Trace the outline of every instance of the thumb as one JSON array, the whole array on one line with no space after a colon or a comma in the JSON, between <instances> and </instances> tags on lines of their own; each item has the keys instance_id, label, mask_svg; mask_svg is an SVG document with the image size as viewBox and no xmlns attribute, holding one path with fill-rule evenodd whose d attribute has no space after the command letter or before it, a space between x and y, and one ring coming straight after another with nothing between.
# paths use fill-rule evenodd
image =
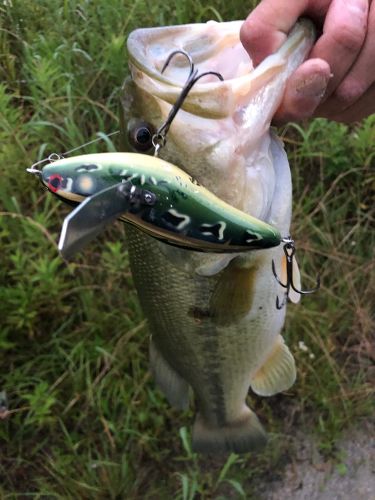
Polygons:
<instances>
[{"instance_id":1,"label":"thumb","mask_svg":"<svg viewBox=\"0 0 375 500\"><path fill-rule=\"evenodd\" d=\"M329 81L331 77L331 72L329 64L325 61L321 59L310 59L301 65L288 80L287 85L282 102L274 117L274 124L284 123L288 121L296 121L311 117L323 98Z\"/></svg>"}]
</instances>

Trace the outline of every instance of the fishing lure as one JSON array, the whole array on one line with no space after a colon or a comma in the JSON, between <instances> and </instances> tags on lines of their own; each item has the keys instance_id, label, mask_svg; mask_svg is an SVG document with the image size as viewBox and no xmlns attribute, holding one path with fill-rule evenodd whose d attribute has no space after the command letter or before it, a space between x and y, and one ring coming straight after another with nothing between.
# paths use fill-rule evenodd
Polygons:
<instances>
[{"instance_id":1,"label":"fishing lure","mask_svg":"<svg viewBox=\"0 0 375 500\"><path fill-rule=\"evenodd\" d=\"M118 218L136 226L143 231L160 240L180 247L206 252L232 253L278 246L283 240L276 228L229 205L218 198L180 168L157 157L134 153L99 153L59 159L47 165L41 171L32 167L29 172L37 174L47 189L63 201L77 206L64 221L59 244L59 249L64 258L68 258L94 238L109 224Z\"/></svg>"}]
</instances>

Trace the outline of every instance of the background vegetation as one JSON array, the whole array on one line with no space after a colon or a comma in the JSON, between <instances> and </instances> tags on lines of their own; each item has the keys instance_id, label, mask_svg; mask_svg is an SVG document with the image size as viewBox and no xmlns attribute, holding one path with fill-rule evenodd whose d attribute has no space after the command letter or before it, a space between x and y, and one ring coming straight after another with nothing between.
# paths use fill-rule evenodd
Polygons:
<instances>
[{"instance_id":1,"label":"background vegetation","mask_svg":"<svg viewBox=\"0 0 375 500\"><path fill-rule=\"evenodd\" d=\"M131 0L39 0L31 3L20 0L3 0L0 4L0 75L0 247L0 498L215 498L250 498L257 493L259 476L271 480L282 473L282 463L292 455L296 429L315 434L319 447L335 458L335 443L342 430L357 425L372 411L370 375L370 336L374 330L374 167L375 116L352 128L318 119L305 126L289 125L280 131L286 140L294 178L294 234L302 261L304 285L311 286L318 270L322 270L322 292L289 309L285 333L298 365L298 383L286 394L268 399L251 396L251 403L271 434L271 441L264 455L197 458L190 450L189 435L193 414L171 410L148 376L147 330L132 284L122 226L118 224L69 265L58 256L56 242L67 209L42 190L36 179L25 173L25 168L52 152L63 152L101 135L107 140L85 149L87 153L117 147L104 135L118 128L118 95L127 70L125 44L129 32L136 27L204 21L211 18L228 20L244 17L256 2L235 0L167 2Z\"/></svg>"}]
</instances>

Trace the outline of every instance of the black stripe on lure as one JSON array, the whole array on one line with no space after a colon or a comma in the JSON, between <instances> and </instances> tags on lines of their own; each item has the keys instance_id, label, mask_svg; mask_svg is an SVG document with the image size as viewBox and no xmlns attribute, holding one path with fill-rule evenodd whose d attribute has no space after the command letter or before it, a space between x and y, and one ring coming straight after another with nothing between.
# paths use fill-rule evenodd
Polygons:
<instances>
[{"instance_id":1,"label":"black stripe on lure","mask_svg":"<svg viewBox=\"0 0 375 500\"><path fill-rule=\"evenodd\" d=\"M28 172L38 174L43 184L61 200L77 206L64 221L59 244L59 250L64 258L69 258L99 234L109 224L118 218L136 226L143 231L163 242L197 251L222 253L241 252L278 246L283 240L278 230L272 226L233 207L221 200L181 169L157 157L134 153L99 153L60 159L44 166L41 171L31 167Z\"/></svg>"}]
</instances>

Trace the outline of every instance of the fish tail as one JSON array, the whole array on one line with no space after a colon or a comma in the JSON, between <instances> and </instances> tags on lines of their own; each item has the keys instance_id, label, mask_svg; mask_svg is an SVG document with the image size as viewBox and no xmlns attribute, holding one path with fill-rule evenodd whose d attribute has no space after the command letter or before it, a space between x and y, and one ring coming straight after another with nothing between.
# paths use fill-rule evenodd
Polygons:
<instances>
[{"instance_id":1,"label":"fish tail","mask_svg":"<svg viewBox=\"0 0 375 500\"><path fill-rule=\"evenodd\" d=\"M255 413L246 406L240 418L223 426L215 427L206 422L202 414L198 413L193 428L192 445L193 451L201 453L222 453L228 452L243 453L257 451L265 446L267 439L265 432Z\"/></svg>"}]
</instances>

